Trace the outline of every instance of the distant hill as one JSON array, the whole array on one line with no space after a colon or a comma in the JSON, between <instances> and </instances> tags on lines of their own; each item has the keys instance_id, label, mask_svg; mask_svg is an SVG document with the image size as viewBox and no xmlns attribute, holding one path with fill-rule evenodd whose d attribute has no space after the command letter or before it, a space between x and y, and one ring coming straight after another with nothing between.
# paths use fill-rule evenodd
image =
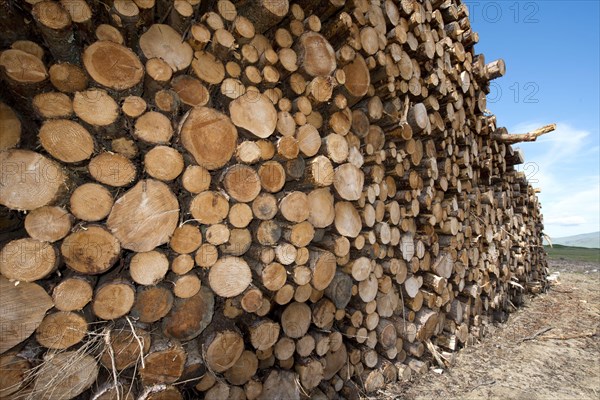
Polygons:
<instances>
[{"instance_id":1,"label":"distant hill","mask_svg":"<svg viewBox=\"0 0 600 400\"><path fill-rule=\"evenodd\" d=\"M591 248L600 248L600 232L595 232L591 233L583 234L573 236L556 238L552 237L551 240L553 245L559 245L580 247Z\"/></svg>"}]
</instances>

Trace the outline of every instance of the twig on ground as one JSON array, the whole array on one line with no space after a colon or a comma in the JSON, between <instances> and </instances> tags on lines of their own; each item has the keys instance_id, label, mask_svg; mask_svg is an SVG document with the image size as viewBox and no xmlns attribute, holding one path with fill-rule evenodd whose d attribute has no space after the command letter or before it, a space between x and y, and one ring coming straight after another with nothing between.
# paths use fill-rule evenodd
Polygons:
<instances>
[{"instance_id":1,"label":"twig on ground","mask_svg":"<svg viewBox=\"0 0 600 400\"><path fill-rule=\"evenodd\" d=\"M540 335L554 328L552 327L546 327L542 329L533 334L533 335L525 337L526 338L521 339L521 342L530 341L528 340L533 340Z\"/></svg>"},{"instance_id":2,"label":"twig on ground","mask_svg":"<svg viewBox=\"0 0 600 400\"><path fill-rule=\"evenodd\" d=\"M591 337L598 336L600 335L599 332L587 332L585 333L569 335L561 335L549 336L545 336L539 339L546 340L566 340Z\"/></svg>"},{"instance_id":3,"label":"twig on ground","mask_svg":"<svg viewBox=\"0 0 600 400\"><path fill-rule=\"evenodd\" d=\"M495 384L496 382L495 380L492 380L478 384L468 390L471 391L472 391L478 388L479 387L489 385Z\"/></svg>"},{"instance_id":4,"label":"twig on ground","mask_svg":"<svg viewBox=\"0 0 600 400\"><path fill-rule=\"evenodd\" d=\"M558 290L554 288L554 289L551 290L558 293L573 293L573 290Z\"/></svg>"}]
</instances>

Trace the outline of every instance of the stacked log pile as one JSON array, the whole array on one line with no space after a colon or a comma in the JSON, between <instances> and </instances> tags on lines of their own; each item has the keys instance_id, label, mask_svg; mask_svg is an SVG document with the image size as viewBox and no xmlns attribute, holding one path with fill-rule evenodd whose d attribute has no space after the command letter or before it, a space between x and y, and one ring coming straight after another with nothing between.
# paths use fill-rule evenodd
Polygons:
<instances>
[{"instance_id":1,"label":"stacked log pile","mask_svg":"<svg viewBox=\"0 0 600 400\"><path fill-rule=\"evenodd\" d=\"M0 395L10 398L179 399L183 398L234 399L354 398L451 360L454 351L483 334L487 321L500 318L528 291L543 291L546 268L541 237L542 219L535 191L516 167L524 158L511 144L517 140L499 127L485 106L490 81L505 74L503 60L488 62L473 50L479 36L471 30L467 6L458 0L218 0L0 1L2 101L0 105L0 200L4 230L0 272Z\"/></svg>"}]
</instances>

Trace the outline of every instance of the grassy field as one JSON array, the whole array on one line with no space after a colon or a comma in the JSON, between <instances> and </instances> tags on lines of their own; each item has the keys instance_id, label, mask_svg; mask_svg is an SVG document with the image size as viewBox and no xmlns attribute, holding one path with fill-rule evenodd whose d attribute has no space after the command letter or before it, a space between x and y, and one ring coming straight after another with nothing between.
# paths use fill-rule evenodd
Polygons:
<instances>
[{"instance_id":1,"label":"grassy field","mask_svg":"<svg viewBox=\"0 0 600 400\"><path fill-rule=\"evenodd\" d=\"M554 245L553 247L547 246L543 246L548 254L549 258L554 259L564 259L581 261L590 262L600 263L600 249L585 248L579 247L572 247L560 245Z\"/></svg>"}]
</instances>

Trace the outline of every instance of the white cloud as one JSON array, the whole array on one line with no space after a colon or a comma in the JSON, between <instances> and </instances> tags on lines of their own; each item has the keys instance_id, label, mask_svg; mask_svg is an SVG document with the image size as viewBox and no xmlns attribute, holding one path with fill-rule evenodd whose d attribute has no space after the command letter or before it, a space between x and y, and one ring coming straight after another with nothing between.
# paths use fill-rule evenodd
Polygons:
<instances>
[{"instance_id":1,"label":"white cloud","mask_svg":"<svg viewBox=\"0 0 600 400\"><path fill-rule=\"evenodd\" d=\"M600 184L599 167L600 163L597 140L588 131L577 129L568 124L558 123L556 131L543 136L534 143L526 143L519 146L525 151L526 163L518 168L526 174L532 186L541 188L540 198L545 219L545 232L553 237L566 236L600 230ZM511 128L509 132L522 133L530 131L544 124L528 123Z\"/></svg>"},{"instance_id":2,"label":"white cloud","mask_svg":"<svg viewBox=\"0 0 600 400\"><path fill-rule=\"evenodd\" d=\"M560 217L551 217L546 220L546 223L549 224L561 226L571 226L584 224L586 221L584 217L578 216L562 216Z\"/></svg>"}]
</instances>

